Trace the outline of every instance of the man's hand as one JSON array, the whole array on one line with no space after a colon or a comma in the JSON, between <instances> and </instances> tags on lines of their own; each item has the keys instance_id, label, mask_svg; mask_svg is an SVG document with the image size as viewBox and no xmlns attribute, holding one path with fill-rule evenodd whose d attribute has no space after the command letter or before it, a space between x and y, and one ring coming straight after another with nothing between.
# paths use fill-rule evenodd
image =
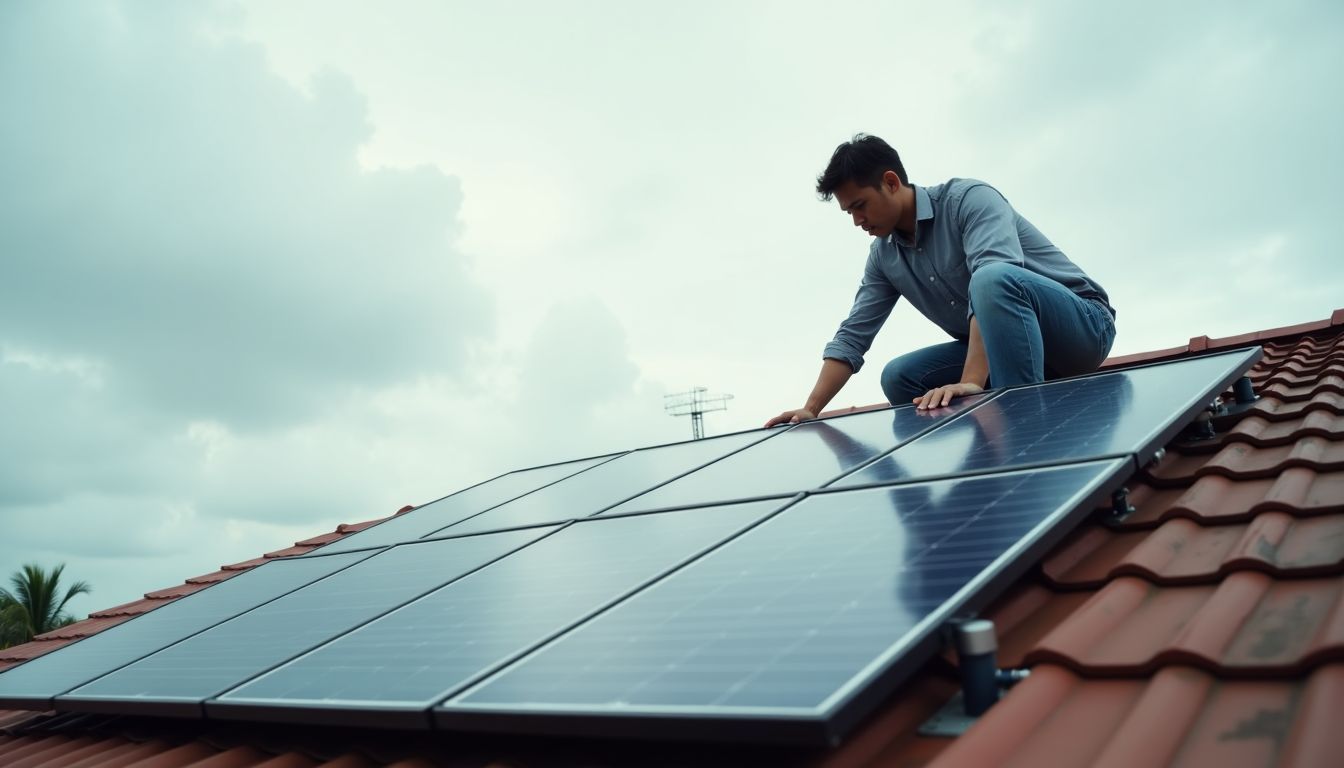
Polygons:
<instances>
[{"instance_id":1,"label":"man's hand","mask_svg":"<svg viewBox=\"0 0 1344 768\"><path fill-rule=\"evenodd\" d=\"M963 382L933 389L919 397L912 399L918 410L924 410L946 406L955 398L976 394L983 392L983 387L973 383Z\"/></svg>"},{"instance_id":2,"label":"man's hand","mask_svg":"<svg viewBox=\"0 0 1344 768\"><path fill-rule=\"evenodd\" d=\"M784 412L766 422L765 428L788 424L795 424L810 420L815 419L816 415L810 411L804 408Z\"/></svg>"}]
</instances>

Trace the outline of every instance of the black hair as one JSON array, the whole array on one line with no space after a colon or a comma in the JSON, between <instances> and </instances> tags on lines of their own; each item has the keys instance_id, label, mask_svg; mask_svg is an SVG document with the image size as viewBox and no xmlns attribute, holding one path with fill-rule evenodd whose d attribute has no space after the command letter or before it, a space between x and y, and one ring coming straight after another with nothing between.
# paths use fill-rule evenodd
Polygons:
<instances>
[{"instance_id":1,"label":"black hair","mask_svg":"<svg viewBox=\"0 0 1344 768\"><path fill-rule=\"evenodd\" d=\"M838 187L848 182L852 182L861 186L879 187L884 173L889 170L895 172L903 184L908 184L908 178L897 151L879 137L858 133L850 141L840 144L835 150L825 170L817 179L816 191L822 200L830 200Z\"/></svg>"}]
</instances>

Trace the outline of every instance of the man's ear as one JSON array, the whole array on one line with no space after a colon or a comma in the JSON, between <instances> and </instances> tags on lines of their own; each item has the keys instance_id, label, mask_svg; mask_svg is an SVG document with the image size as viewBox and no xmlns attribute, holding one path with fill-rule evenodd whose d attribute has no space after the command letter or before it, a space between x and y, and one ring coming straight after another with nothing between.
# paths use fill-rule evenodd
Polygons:
<instances>
[{"instance_id":1,"label":"man's ear","mask_svg":"<svg viewBox=\"0 0 1344 768\"><path fill-rule=\"evenodd\" d=\"M891 170L883 172L882 180L883 184L889 191L894 192L900 189L902 183L898 174Z\"/></svg>"}]
</instances>

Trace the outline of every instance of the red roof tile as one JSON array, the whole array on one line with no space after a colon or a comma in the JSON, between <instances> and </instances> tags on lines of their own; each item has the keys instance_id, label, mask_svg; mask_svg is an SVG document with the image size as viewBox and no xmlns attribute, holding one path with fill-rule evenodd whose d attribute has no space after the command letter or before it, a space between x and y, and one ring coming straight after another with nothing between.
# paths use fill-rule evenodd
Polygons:
<instances>
[{"instance_id":1,"label":"red roof tile","mask_svg":"<svg viewBox=\"0 0 1344 768\"><path fill-rule=\"evenodd\" d=\"M1263 573L1242 571L1231 574L1214 585L1164 587L1136 577L1120 577L1107 584L1038 643L1025 659L1028 664L1057 663L1087 674L1133 676L1150 674L1163 666L1173 664L1193 665L1223 674L1292 675L1325 661L1344 659L1344 579L1277 580Z\"/></svg>"},{"instance_id":2,"label":"red roof tile","mask_svg":"<svg viewBox=\"0 0 1344 768\"><path fill-rule=\"evenodd\" d=\"M1344 464L1344 313L1341 308L1329 320L1218 339L1194 336L1186 346L1108 360L1107 367L1166 359L1253 343L1264 345L1264 357L1249 375L1261 399L1240 415L1216 417L1214 438L1173 442L1163 460L1129 480L1134 511L1124 519L1086 523L1040 562L1040 566L984 613L999 629L1001 666L1032 666L1032 674L958 740L918 736L917 728L956 692L954 653L935 658L844 744L825 752L565 739L512 739L290 727L225 729L218 723L0 712L0 765L122 764L142 759L168 765L492 765L515 764L609 765L642 764L888 766L971 766L1336 765L1344 751L1344 730L1335 722L1344 707ZM376 523L356 523L107 610L25 646L0 651L0 669L202 588L277 556L300 554Z\"/></svg>"},{"instance_id":3,"label":"red roof tile","mask_svg":"<svg viewBox=\"0 0 1344 768\"><path fill-rule=\"evenodd\" d=\"M1102 525L1086 526L1042 564L1042 572L1053 584L1071 588L1097 586L1123 575L1139 576L1153 583L1174 585L1215 581L1237 570L1256 570L1284 577L1319 576L1344 572L1344 515L1315 518L1297 518L1281 512L1265 512L1244 523L1207 526L1186 518L1173 518L1154 530L1116 531Z\"/></svg>"},{"instance_id":4,"label":"red roof tile","mask_svg":"<svg viewBox=\"0 0 1344 768\"><path fill-rule=\"evenodd\" d=\"M1155 484L1169 486L1186 484L1199 477L1216 474L1239 480L1261 478L1272 478L1291 467L1304 467L1318 472L1344 470L1344 442L1306 435L1293 443L1262 448L1239 441L1229 442L1212 457L1201 452L1185 453L1187 449L1174 446L1167 457L1154 468L1147 470L1146 477Z\"/></svg>"},{"instance_id":5,"label":"red roof tile","mask_svg":"<svg viewBox=\"0 0 1344 768\"><path fill-rule=\"evenodd\" d=\"M33 639L38 642L53 640L75 640L95 634L132 618L129 614L102 618L90 618L37 636Z\"/></svg>"},{"instance_id":6,"label":"red roof tile","mask_svg":"<svg viewBox=\"0 0 1344 768\"><path fill-rule=\"evenodd\" d=\"M1086 679L1060 667L1041 665L970 731L950 745L934 764L938 768L1001 766L1006 768L1050 766L1057 768L1131 768L1135 766L1216 766L1226 768L1257 766L1297 766L1301 768L1336 766L1344 749L1344 730L1338 726L1337 713L1344 710L1344 665L1325 666L1302 678L1271 680L1224 680L1203 671L1180 666L1165 667L1150 678L1123 680ZM1013 717L994 716L1011 709Z\"/></svg>"},{"instance_id":7,"label":"red roof tile","mask_svg":"<svg viewBox=\"0 0 1344 768\"><path fill-rule=\"evenodd\" d=\"M1238 422L1233 429L1207 441L1209 450L1231 442L1242 442L1258 447L1270 447L1293 444L1304 437L1319 437L1334 441L1344 440L1344 414L1322 409L1318 409L1304 414L1304 418L1287 421L1274 421L1253 412ZM1184 450L1196 450L1206 446L1199 444L1182 446Z\"/></svg>"},{"instance_id":8,"label":"red roof tile","mask_svg":"<svg viewBox=\"0 0 1344 768\"><path fill-rule=\"evenodd\" d=\"M1243 521L1263 512L1280 511L1296 515L1314 515L1344 511L1344 471L1320 472L1306 468L1288 468L1276 477L1238 480L1219 475L1202 475L1189 486L1157 487L1142 481L1130 484L1130 500L1136 507L1136 512L1118 523L1118 527L1152 527L1160 522L1178 517L1187 517L1207 525Z\"/></svg>"}]
</instances>

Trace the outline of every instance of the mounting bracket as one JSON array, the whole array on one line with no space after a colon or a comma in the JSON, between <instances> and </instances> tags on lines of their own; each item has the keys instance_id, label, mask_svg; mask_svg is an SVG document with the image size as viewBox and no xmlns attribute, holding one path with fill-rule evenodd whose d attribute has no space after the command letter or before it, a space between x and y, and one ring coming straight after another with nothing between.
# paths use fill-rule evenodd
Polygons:
<instances>
[{"instance_id":1,"label":"mounting bracket","mask_svg":"<svg viewBox=\"0 0 1344 768\"><path fill-rule=\"evenodd\" d=\"M1010 687L1030 674L1027 670L999 670L996 666L997 641L993 622L981 618L957 622L952 628L957 649L962 688L938 711L919 728L919 734L926 736L956 737L960 735L998 700L1001 689Z\"/></svg>"}]
</instances>

